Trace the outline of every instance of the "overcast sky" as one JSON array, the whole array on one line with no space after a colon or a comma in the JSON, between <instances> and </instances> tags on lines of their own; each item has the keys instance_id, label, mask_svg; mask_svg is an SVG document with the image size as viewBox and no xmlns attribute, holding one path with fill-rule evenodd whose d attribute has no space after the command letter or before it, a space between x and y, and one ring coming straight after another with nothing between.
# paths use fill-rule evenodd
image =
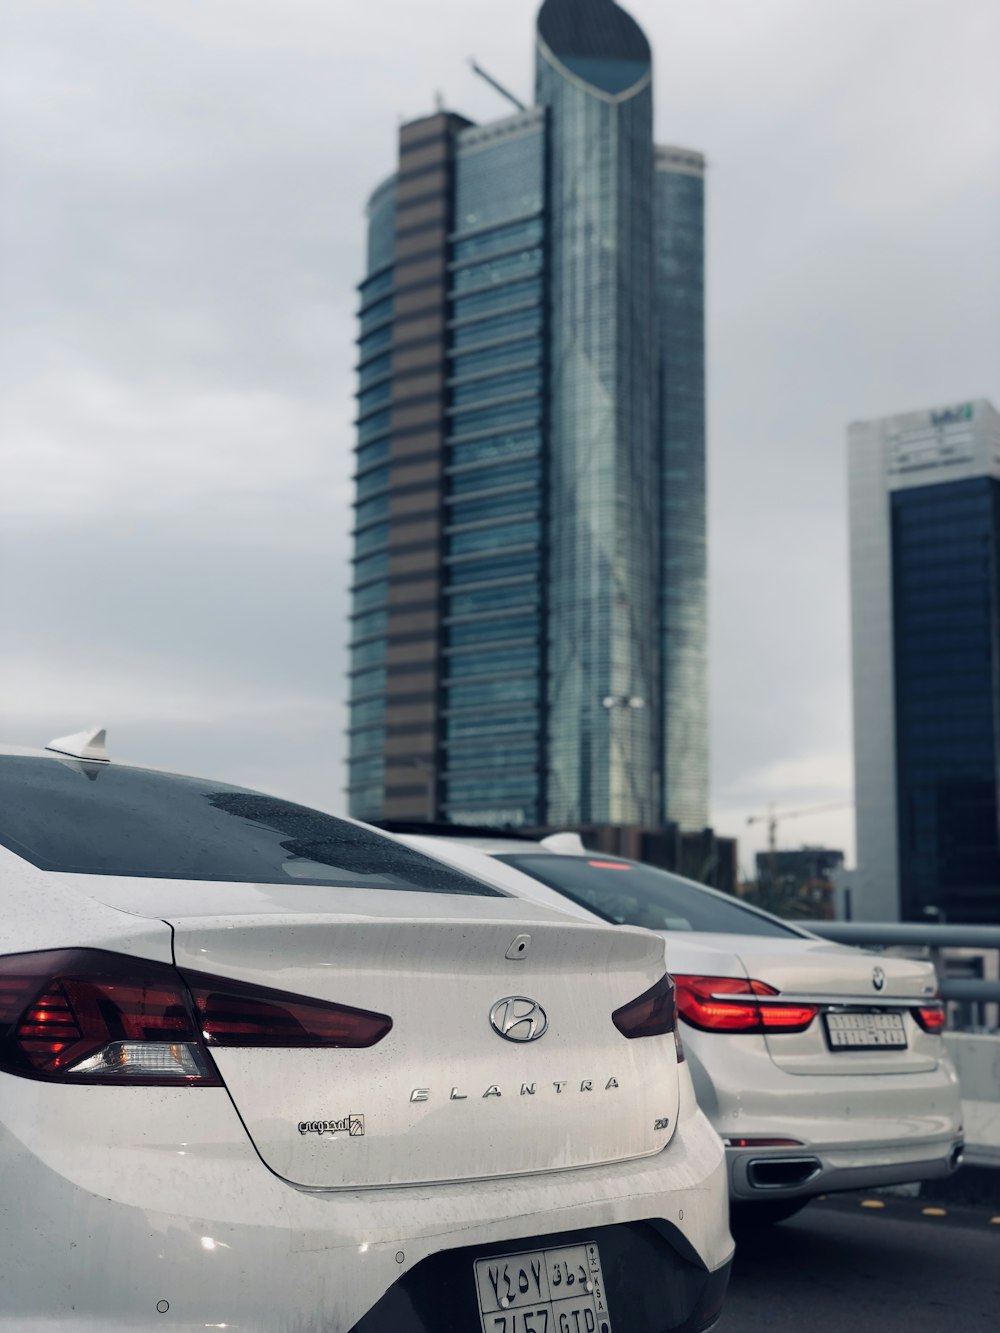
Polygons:
<instances>
[{"instance_id":1,"label":"overcast sky","mask_svg":"<svg viewBox=\"0 0 1000 1333\"><path fill-rule=\"evenodd\" d=\"M393 166L397 123L432 110L435 96L476 121L496 119L510 108L467 69L470 54L531 101L535 0L371 0L6 0L2 8L0 393L0 737L32 745L100 720L117 756L256 785L332 809L343 809L343 710L351 485L354 289L363 265L363 202ZM987 395L1000 407L1000 4L984 0L632 0L655 51L656 137L708 155L708 317L713 806L717 830L738 837L745 866L765 835L745 819L771 801L789 809L852 798L844 435L849 420ZM812 841L854 848L850 809L785 824L780 845Z\"/></svg>"}]
</instances>

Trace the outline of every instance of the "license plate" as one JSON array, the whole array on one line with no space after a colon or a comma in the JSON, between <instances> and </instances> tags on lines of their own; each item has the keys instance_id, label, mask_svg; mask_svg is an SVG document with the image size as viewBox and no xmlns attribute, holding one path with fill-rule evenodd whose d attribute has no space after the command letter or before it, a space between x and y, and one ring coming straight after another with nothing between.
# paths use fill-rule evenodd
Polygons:
<instances>
[{"instance_id":1,"label":"license plate","mask_svg":"<svg viewBox=\"0 0 1000 1333\"><path fill-rule=\"evenodd\" d=\"M475 1260L474 1271L483 1333L612 1333L599 1252L596 1243L589 1243L535 1250L513 1255Z\"/></svg>"},{"instance_id":2,"label":"license plate","mask_svg":"<svg viewBox=\"0 0 1000 1333\"><path fill-rule=\"evenodd\" d=\"M894 1012L856 1012L824 1014L828 1042L832 1050L857 1050L895 1048L906 1048L907 1040L903 1016Z\"/></svg>"}]
</instances>

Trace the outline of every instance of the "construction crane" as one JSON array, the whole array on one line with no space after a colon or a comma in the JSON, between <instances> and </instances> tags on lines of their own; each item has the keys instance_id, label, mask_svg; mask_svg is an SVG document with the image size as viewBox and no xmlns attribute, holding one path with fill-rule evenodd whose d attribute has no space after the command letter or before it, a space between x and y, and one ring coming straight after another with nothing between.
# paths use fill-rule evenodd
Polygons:
<instances>
[{"instance_id":1,"label":"construction crane","mask_svg":"<svg viewBox=\"0 0 1000 1333\"><path fill-rule=\"evenodd\" d=\"M825 804L788 811L776 811L773 803L769 805L767 813L750 815L745 822L749 825L766 822L768 838L768 851L773 863L773 857L776 850L777 838L777 828L779 821L803 816L853 807L854 801L842 801L833 803Z\"/></svg>"}]
</instances>

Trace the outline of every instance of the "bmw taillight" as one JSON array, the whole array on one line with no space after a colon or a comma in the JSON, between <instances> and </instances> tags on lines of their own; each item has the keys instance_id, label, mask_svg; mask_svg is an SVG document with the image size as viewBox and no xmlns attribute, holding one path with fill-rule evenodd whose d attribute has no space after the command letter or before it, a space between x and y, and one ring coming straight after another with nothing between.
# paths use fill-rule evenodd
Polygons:
<instances>
[{"instance_id":1,"label":"bmw taillight","mask_svg":"<svg viewBox=\"0 0 1000 1333\"><path fill-rule=\"evenodd\" d=\"M780 1001L778 990L762 981L731 977L675 975L678 1014L692 1026L707 1031L731 1033L799 1032L807 1029L819 1011L816 1005Z\"/></svg>"},{"instance_id":2,"label":"bmw taillight","mask_svg":"<svg viewBox=\"0 0 1000 1333\"><path fill-rule=\"evenodd\" d=\"M913 1016L924 1031L934 1034L940 1033L946 1025L947 1017L946 1010L939 1000L934 1002L926 1003L912 1010Z\"/></svg>"},{"instance_id":3,"label":"bmw taillight","mask_svg":"<svg viewBox=\"0 0 1000 1333\"><path fill-rule=\"evenodd\" d=\"M46 1081L111 1084L218 1086L221 1081L208 1050L209 1046L332 1047L373 1045L392 1028L388 1016L192 973L183 977L170 965L99 950L81 949L0 956L0 1071Z\"/></svg>"},{"instance_id":4,"label":"bmw taillight","mask_svg":"<svg viewBox=\"0 0 1000 1333\"><path fill-rule=\"evenodd\" d=\"M657 983L635 999L613 1012L612 1019L617 1029L628 1039L669 1034L675 1030L676 1013L674 984L670 974L664 974Z\"/></svg>"}]
</instances>

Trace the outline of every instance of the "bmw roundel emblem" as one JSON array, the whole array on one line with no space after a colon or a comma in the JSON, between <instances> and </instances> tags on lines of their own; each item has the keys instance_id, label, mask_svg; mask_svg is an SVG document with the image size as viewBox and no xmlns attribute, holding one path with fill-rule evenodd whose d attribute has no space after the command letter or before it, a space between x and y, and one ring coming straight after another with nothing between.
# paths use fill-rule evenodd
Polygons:
<instances>
[{"instance_id":1,"label":"bmw roundel emblem","mask_svg":"<svg viewBox=\"0 0 1000 1333\"><path fill-rule=\"evenodd\" d=\"M524 1043L536 1040L543 1036L548 1026L547 1015L538 1003L529 997L519 996L509 996L499 1000L490 1008L489 1021L495 1032L505 1040Z\"/></svg>"},{"instance_id":2,"label":"bmw roundel emblem","mask_svg":"<svg viewBox=\"0 0 1000 1333\"><path fill-rule=\"evenodd\" d=\"M872 975L872 983L875 990L881 992L884 988L886 979L884 971L880 966L876 966L873 970Z\"/></svg>"}]
</instances>

